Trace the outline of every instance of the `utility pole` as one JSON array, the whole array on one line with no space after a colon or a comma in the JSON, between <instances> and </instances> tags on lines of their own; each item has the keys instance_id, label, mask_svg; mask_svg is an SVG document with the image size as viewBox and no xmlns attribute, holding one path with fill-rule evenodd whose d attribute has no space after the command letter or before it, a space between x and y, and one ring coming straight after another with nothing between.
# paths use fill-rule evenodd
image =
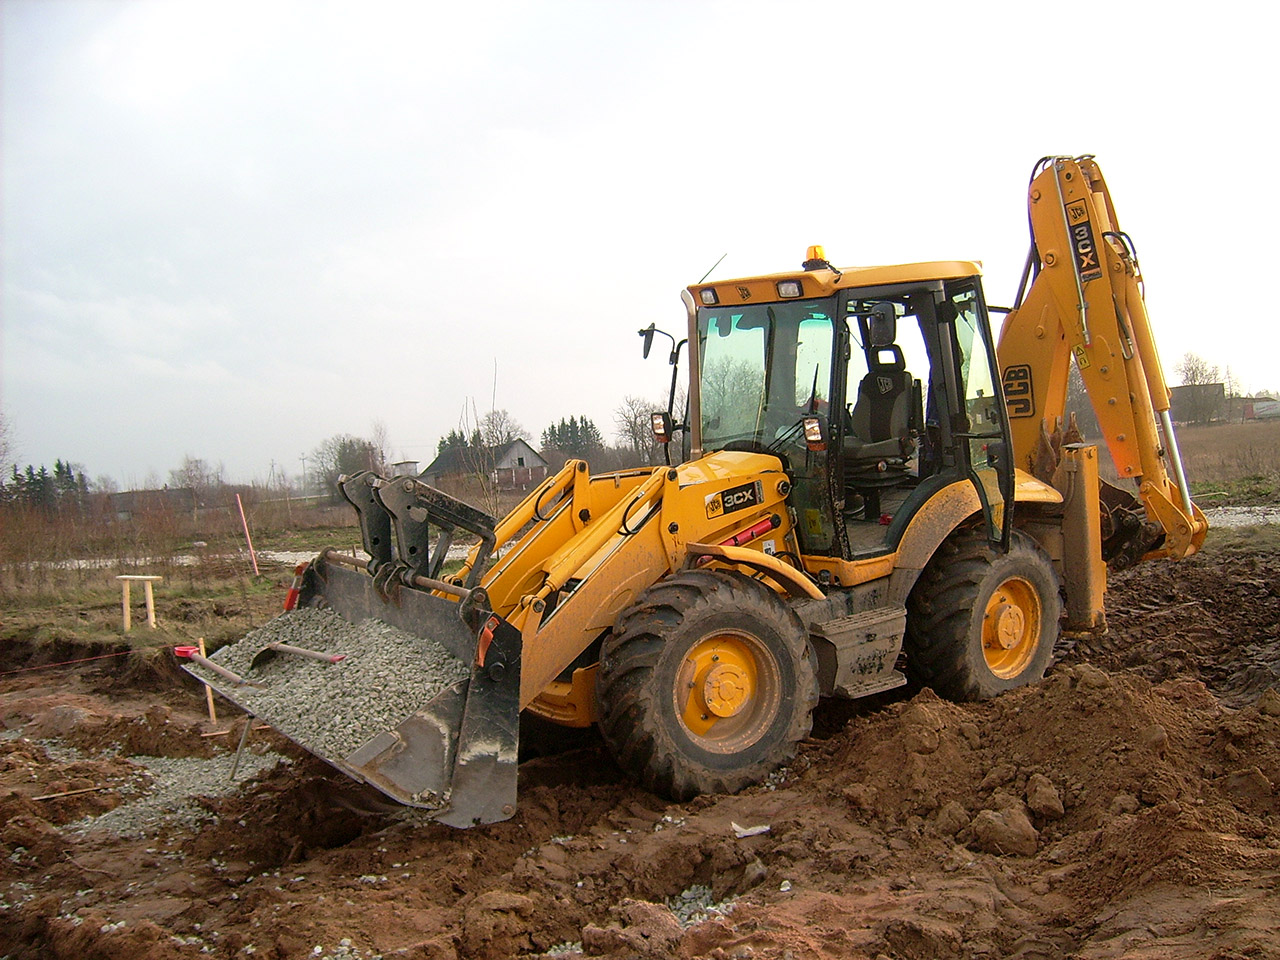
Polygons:
<instances>
[{"instance_id":1,"label":"utility pole","mask_svg":"<svg viewBox=\"0 0 1280 960\"><path fill-rule=\"evenodd\" d=\"M303 468L302 493L303 497L306 498L308 492L307 473L307 465L308 455L302 454L299 459L301 460Z\"/></svg>"}]
</instances>

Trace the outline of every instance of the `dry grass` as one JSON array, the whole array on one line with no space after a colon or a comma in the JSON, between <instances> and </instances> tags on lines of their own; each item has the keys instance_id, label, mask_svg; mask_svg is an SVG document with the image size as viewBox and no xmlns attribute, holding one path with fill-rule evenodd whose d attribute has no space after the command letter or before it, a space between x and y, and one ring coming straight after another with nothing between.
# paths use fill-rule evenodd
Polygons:
<instances>
[{"instance_id":1,"label":"dry grass","mask_svg":"<svg viewBox=\"0 0 1280 960\"><path fill-rule=\"evenodd\" d=\"M160 574L171 582L184 582L192 589L225 579L229 573L251 573L239 512L234 507L202 510L197 514L183 511L159 510L124 519L90 511L51 516L41 512L9 505L0 512L0 599L22 595L60 595L69 591L92 590L117 574L138 573ZM281 504L246 505L246 513L255 548L305 550L333 543L341 546L360 541L354 514L348 506L285 507Z\"/></svg>"},{"instance_id":2,"label":"dry grass","mask_svg":"<svg viewBox=\"0 0 1280 960\"><path fill-rule=\"evenodd\" d=\"M1189 482L1201 506L1246 505L1277 502L1280 498L1280 421L1250 421L1243 423L1231 423L1185 426L1178 431L1178 439Z\"/></svg>"}]
</instances>

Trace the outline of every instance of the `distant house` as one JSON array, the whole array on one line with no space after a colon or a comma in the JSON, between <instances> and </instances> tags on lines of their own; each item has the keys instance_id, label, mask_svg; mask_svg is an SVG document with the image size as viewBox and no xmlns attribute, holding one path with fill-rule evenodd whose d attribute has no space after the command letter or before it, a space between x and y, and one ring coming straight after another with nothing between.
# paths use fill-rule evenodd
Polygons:
<instances>
[{"instance_id":1,"label":"distant house","mask_svg":"<svg viewBox=\"0 0 1280 960\"><path fill-rule=\"evenodd\" d=\"M1249 420L1256 419L1280 419L1280 401L1266 397L1244 398L1243 419Z\"/></svg>"},{"instance_id":2,"label":"distant house","mask_svg":"<svg viewBox=\"0 0 1280 960\"><path fill-rule=\"evenodd\" d=\"M118 521L127 521L142 515L155 514L195 513L199 505L194 490L188 487L178 488L166 487L162 489L128 491L109 494L112 510Z\"/></svg>"},{"instance_id":3,"label":"distant house","mask_svg":"<svg viewBox=\"0 0 1280 960\"><path fill-rule=\"evenodd\" d=\"M497 447L452 447L445 450L423 470L419 477L435 487L448 480L465 480L483 476L503 490L523 489L538 483L547 476L548 465L544 458L522 438Z\"/></svg>"},{"instance_id":4,"label":"distant house","mask_svg":"<svg viewBox=\"0 0 1280 960\"><path fill-rule=\"evenodd\" d=\"M1173 420L1179 422L1196 422L1205 423L1228 416L1224 384L1216 383L1175 386L1171 388L1170 412Z\"/></svg>"}]
</instances>

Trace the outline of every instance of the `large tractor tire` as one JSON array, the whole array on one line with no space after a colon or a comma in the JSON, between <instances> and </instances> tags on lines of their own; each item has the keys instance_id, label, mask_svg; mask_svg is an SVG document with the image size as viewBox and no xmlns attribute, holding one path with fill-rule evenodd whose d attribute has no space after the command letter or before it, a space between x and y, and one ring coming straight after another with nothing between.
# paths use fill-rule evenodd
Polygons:
<instances>
[{"instance_id":1,"label":"large tractor tire","mask_svg":"<svg viewBox=\"0 0 1280 960\"><path fill-rule=\"evenodd\" d=\"M1041 679L1050 661L1059 632L1061 605L1058 578L1048 557L1029 536L1015 531L1007 555L990 542L981 527L964 527L951 534L929 562L909 596L905 648L911 680L951 700L981 700Z\"/></svg>"},{"instance_id":2,"label":"large tractor tire","mask_svg":"<svg viewBox=\"0 0 1280 960\"><path fill-rule=\"evenodd\" d=\"M780 597L767 587L738 573L685 570L649 588L623 616L603 646L597 680L601 732L620 766L649 790L679 802L703 793L732 793L761 780L794 756L798 743L809 734L818 691L814 660L802 622Z\"/></svg>"}]
</instances>

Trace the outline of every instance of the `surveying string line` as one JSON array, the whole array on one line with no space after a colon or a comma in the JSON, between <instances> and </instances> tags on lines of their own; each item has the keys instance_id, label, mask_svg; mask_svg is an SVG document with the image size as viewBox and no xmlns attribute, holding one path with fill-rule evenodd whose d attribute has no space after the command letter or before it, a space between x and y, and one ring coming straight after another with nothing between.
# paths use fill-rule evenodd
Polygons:
<instances>
[{"instance_id":1,"label":"surveying string line","mask_svg":"<svg viewBox=\"0 0 1280 960\"><path fill-rule=\"evenodd\" d=\"M0 673L0 677L4 677L22 673L47 669L62 666L128 655L133 650L126 650L120 652L48 664Z\"/></svg>"}]
</instances>

